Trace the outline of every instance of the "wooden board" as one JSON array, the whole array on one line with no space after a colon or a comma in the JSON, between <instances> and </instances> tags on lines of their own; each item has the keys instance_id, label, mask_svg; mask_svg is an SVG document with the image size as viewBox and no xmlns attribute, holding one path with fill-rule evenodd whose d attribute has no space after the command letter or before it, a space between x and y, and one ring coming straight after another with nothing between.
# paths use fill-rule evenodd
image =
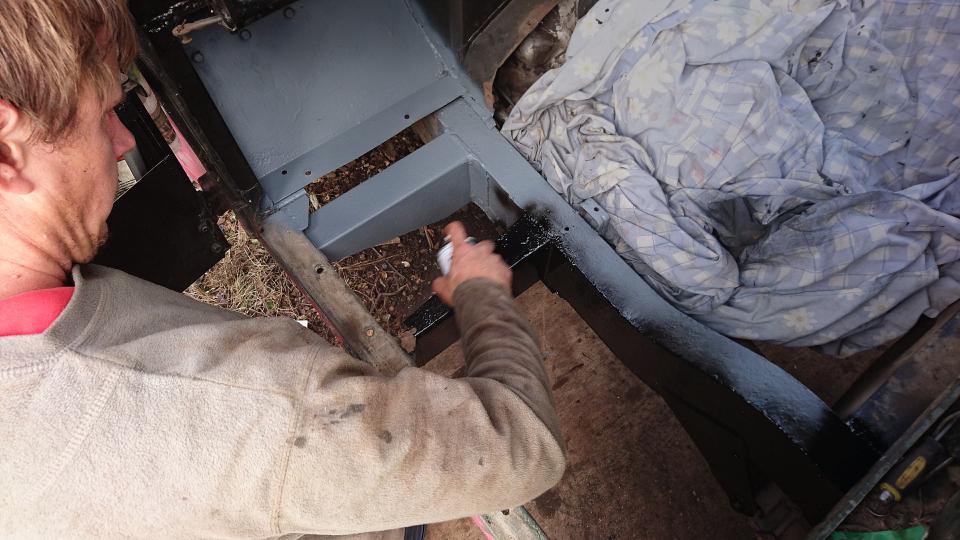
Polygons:
<instances>
[{"instance_id":1,"label":"wooden board","mask_svg":"<svg viewBox=\"0 0 960 540\"><path fill-rule=\"evenodd\" d=\"M567 303L538 283L517 300L540 336L569 455L567 472L560 484L526 506L551 539L741 539L753 537L745 518L733 511L705 462L664 402L621 364ZM468 519L429 526L427 538L481 540L485 538ZM454 376L464 365L459 345L455 345L426 365L429 370Z\"/></svg>"}]
</instances>

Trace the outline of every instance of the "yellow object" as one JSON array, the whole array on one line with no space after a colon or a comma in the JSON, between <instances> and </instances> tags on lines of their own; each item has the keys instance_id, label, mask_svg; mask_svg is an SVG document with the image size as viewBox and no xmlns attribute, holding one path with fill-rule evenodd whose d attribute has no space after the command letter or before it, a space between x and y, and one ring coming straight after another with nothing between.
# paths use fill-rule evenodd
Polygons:
<instances>
[{"instance_id":1,"label":"yellow object","mask_svg":"<svg viewBox=\"0 0 960 540\"><path fill-rule=\"evenodd\" d=\"M900 489L904 489L918 477L926 467L927 462L924 457L920 456L915 459L901 474L897 479L895 483L896 487Z\"/></svg>"}]
</instances>

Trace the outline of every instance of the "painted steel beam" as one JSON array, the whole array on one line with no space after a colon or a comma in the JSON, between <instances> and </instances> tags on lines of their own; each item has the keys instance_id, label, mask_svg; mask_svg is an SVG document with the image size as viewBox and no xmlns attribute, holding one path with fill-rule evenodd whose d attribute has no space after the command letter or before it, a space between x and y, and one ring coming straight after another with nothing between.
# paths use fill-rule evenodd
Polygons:
<instances>
[{"instance_id":1,"label":"painted steel beam","mask_svg":"<svg viewBox=\"0 0 960 540\"><path fill-rule=\"evenodd\" d=\"M312 214L306 233L315 246L333 261L414 230L424 224L434 222L444 218L470 202L471 176L480 174L476 163L452 135L443 135L332 201Z\"/></svg>"}]
</instances>

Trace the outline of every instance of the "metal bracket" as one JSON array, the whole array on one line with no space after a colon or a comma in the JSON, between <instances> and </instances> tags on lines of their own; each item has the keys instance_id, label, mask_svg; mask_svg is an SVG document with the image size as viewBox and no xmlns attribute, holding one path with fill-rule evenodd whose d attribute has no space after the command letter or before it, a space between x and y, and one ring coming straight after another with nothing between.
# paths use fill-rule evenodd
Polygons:
<instances>
[{"instance_id":1,"label":"metal bracket","mask_svg":"<svg viewBox=\"0 0 960 540\"><path fill-rule=\"evenodd\" d=\"M610 220L609 214L597 203L591 197L582 201L579 205L579 214L586 221L602 236L606 237L608 227Z\"/></svg>"},{"instance_id":2,"label":"metal bracket","mask_svg":"<svg viewBox=\"0 0 960 540\"><path fill-rule=\"evenodd\" d=\"M471 201L471 177L478 166L453 136L442 135L385 170L327 204L310 216L310 223L306 232L311 241L331 259L336 260L448 216Z\"/></svg>"},{"instance_id":3,"label":"metal bracket","mask_svg":"<svg viewBox=\"0 0 960 540\"><path fill-rule=\"evenodd\" d=\"M192 39L189 35L190 33L210 26L219 25L223 26L226 30L234 30L226 22L222 15L217 15L195 21L183 22L175 26L172 30L172 34L181 40L181 43L186 44L190 43Z\"/></svg>"}]
</instances>

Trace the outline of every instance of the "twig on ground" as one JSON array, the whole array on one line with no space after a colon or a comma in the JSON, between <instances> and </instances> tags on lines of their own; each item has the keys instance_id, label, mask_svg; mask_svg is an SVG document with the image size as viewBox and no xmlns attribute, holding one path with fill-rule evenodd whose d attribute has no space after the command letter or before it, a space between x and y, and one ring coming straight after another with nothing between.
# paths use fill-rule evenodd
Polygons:
<instances>
[{"instance_id":1,"label":"twig on ground","mask_svg":"<svg viewBox=\"0 0 960 540\"><path fill-rule=\"evenodd\" d=\"M375 260L362 262L344 266L338 266L338 269L342 271L347 270L355 270L368 267L377 264L399 257L401 255L391 255L391 256L379 258Z\"/></svg>"}]
</instances>

